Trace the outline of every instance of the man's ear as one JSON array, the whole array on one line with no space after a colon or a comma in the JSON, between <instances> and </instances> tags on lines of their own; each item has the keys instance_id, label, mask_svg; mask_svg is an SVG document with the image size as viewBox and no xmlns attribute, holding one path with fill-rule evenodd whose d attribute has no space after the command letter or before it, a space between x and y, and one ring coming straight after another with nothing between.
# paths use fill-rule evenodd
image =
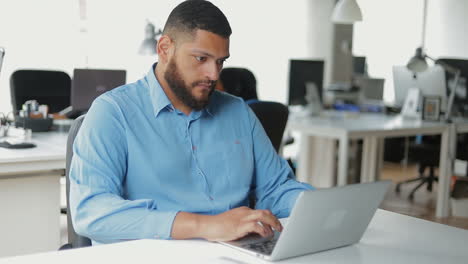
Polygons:
<instances>
[{"instance_id":1,"label":"man's ear","mask_svg":"<svg viewBox=\"0 0 468 264\"><path fill-rule=\"evenodd\" d=\"M167 63L169 59L170 55L171 51L172 53L173 45L175 44L172 40L168 35L162 35L159 40L157 44L157 51L159 59L160 62Z\"/></svg>"}]
</instances>

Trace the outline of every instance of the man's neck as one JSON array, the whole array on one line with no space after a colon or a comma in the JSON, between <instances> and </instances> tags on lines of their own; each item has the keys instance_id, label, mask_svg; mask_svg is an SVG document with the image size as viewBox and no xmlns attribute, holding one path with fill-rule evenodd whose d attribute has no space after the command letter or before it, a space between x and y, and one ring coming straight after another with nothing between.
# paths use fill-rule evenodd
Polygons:
<instances>
[{"instance_id":1,"label":"man's neck","mask_svg":"<svg viewBox=\"0 0 468 264\"><path fill-rule=\"evenodd\" d=\"M186 115L189 116L192 111L192 109L180 101L169 86L164 77L164 70L161 64L158 63L155 68L154 73L156 78L166 95L173 106L175 108L182 112Z\"/></svg>"}]
</instances>

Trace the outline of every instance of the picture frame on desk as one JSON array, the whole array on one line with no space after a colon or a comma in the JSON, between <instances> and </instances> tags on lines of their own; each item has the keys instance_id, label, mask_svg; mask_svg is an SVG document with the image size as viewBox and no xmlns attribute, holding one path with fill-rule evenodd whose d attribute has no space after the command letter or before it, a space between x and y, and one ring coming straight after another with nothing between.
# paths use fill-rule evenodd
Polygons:
<instances>
[{"instance_id":1,"label":"picture frame on desk","mask_svg":"<svg viewBox=\"0 0 468 264\"><path fill-rule=\"evenodd\" d=\"M423 105L422 118L423 120L432 121L439 121L440 119L441 104L442 98L439 96L423 96Z\"/></svg>"}]
</instances>

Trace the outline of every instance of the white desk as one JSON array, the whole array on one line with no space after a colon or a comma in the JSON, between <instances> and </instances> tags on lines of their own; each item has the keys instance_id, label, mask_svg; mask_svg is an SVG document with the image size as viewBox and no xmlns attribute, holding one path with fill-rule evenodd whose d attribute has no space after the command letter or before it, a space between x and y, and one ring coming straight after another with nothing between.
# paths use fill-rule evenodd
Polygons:
<instances>
[{"instance_id":1,"label":"white desk","mask_svg":"<svg viewBox=\"0 0 468 264\"><path fill-rule=\"evenodd\" d=\"M49 133L33 133L32 141L36 144L37 148L25 149L10 149L0 148L0 208L1 212L0 223L0 257L54 250L60 246L60 177L63 173L65 166L66 143L67 133L47 132Z\"/></svg>"},{"instance_id":2,"label":"white desk","mask_svg":"<svg viewBox=\"0 0 468 264\"><path fill-rule=\"evenodd\" d=\"M292 115L288 121L287 129L291 131L298 131L302 134L297 174L298 180L310 182L310 177L318 177L309 161L313 159L311 150L311 138L316 137L339 141L338 169L337 185L347 184L349 139L363 139L364 143L361 167L361 182L368 182L378 178L379 170L378 161L380 161L378 147L383 138L388 137L410 136L420 134L442 134L442 139L440 157L440 172L438 189L436 217L448 217L449 205L449 183L451 172L448 151L451 138L451 126L441 122L427 122L404 119L398 116L390 116L379 114L366 113L356 114L349 114L338 112L328 111L319 116L313 117L302 117ZM327 150L322 150L321 155L327 155ZM325 176L332 179L333 175L325 175ZM320 164L315 164L315 168L320 167ZM329 159L334 158L330 154Z\"/></svg>"},{"instance_id":3,"label":"white desk","mask_svg":"<svg viewBox=\"0 0 468 264\"><path fill-rule=\"evenodd\" d=\"M468 240L468 231L381 210L378 210L360 242L355 245L294 258L287 259L279 263L345 263L349 264L358 263L392 263L412 263L435 264L468 263L468 252L465 245ZM65 251L59 251L12 258L0 259L0 264L45 263L53 264L76 263L122 263L126 264L133 263L228 263L232 264L261 263L270 263L219 244L198 240L186 241L140 240Z\"/></svg>"}]
</instances>

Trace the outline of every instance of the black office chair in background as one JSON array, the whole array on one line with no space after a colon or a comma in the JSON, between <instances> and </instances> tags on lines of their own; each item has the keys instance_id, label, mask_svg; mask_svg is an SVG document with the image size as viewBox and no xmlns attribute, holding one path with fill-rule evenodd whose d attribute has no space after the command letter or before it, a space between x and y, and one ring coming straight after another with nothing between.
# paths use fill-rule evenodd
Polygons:
<instances>
[{"instance_id":1,"label":"black office chair in background","mask_svg":"<svg viewBox=\"0 0 468 264\"><path fill-rule=\"evenodd\" d=\"M253 73L249 70L245 68L237 68L233 67L231 68L224 68L220 73L219 79L221 84L224 91L228 93L242 98L244 101L249 102L249 100L256 100L258 99L256 87L256 79Z\"/></svg>"},{"instance_id":2,"label":"black office chair in background","mask_svg":"<svg viewBox=\"0 0 468 264\"><path fill-rule=\"evenodd\" d=\"M10 80L11 100L14 111L19 111L24 103L29 100L37 100L39 104L44 104L49 106L49 113L56 113L70 106L71 78L67 73L61 71L39 70L17 70L11 75Z\"/></svg>"},{"instance_id":3,"label":"black office chair in background","mask_svg":"<svg viewBox=\"0 0 468 264\"><path fill-rule=\"evenodd\" d=\"M70 184L69 175L71 162L73 155L73 143L85 117L84 115L77 118L73 123L69 131L67 142L66 159L66 194L67 208L70 208L69 196L70 192ZM79 235L75 232L71 218L71 214L69 212L67 215L68 243L60 247L60 250L67 249L84 247L91 246L91 241L89 238Z\"/></svg>"},{"instance_id":4,"label":"black office chair in background","mask_svg":"<svg viewBox=\"0 0 468 264\"><path fill-rule=\"evenodd\" d=\"M249 105L260 121L267 134L275 149L278 152L281 146L284 132L287 123L289 112L287 106L277 102L262 101L258 101L250 104Z\"/></svg>"},{"instance_id":5,"label":"black office chair in background","mask_svg":"<svg viewBox=\"0 0 468 264\"><path fill-rule=\"evenodd\" d=\"M411 143L409 147L409 156L410 160L418 162L418 176L414 178L397 183L395 190L398 194L401 192L401 185L414 182L418 182L420 183L413 188L407 198L413 201L415 192L425 184L427 184L427 190L432 191L434 182L438 182L438 178L435 174L435 169L439 166L440 150L440 136L424 136L421 143ZM430 173L425 174L427 169Z\"/></svg>"}]
</instances>

